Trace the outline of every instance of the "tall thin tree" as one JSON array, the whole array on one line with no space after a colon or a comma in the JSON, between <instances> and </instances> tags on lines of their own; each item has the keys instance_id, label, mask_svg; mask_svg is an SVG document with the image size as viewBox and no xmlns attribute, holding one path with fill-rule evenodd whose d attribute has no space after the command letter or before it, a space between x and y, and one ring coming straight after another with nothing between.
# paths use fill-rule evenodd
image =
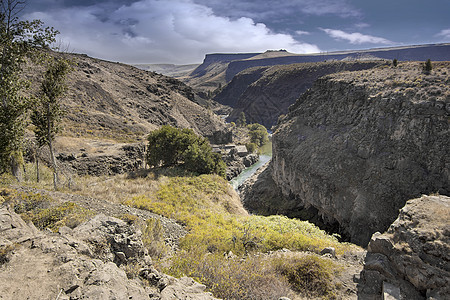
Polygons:
<instances>
[{"instance_id":1,"label":"tall thin tree","mask_svg":"<svg viewBox=\"0 0 450 300\"><path fill-rule=\"evenodd\" d=\"M59 132L60 128L59 124L63 113L61 106L61 100L66 90L66 77L70 70L70 62L61 58L54 58L49 64L43 80L37 100L32 109L31 118L33 125L35 125L34 129L37 141L38 148L44 146L48 146L49 149L51 162L54 175L54 187L57 188L58 182L58 176L57 165L53 147L53 143L56 135Z\"/></svg>"},{"instance_id":2,"label":"tall thin tree","mask_svg":"<svg viewBox=\"0 0 450 300\"><path fill-rule=\"evenodd\" d=\"M33 55L37 49L48 48L49 44L55 41L55 37L58 32L51 28L44 28L41 20L25 21L19 20L19 15L24 6L25 2L18 0L0 0L0 120L0 173L10 171L20 182L21 178L21 166L23 163L22 146L27 117L27 113L31 103L30 97L24 96L24 91L29 87L29 83L20 76L27 57L38 57Z\"/></svg>"}]
</instances>

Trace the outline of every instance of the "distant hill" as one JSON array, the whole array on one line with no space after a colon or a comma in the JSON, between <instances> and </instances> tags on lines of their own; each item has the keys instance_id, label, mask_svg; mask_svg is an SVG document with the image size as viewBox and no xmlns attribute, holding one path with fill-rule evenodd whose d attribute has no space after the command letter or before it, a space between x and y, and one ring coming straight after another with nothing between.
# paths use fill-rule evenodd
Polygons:
<instances>
[{"instance_id":1,"label":"distant hill","mask_svg":"<svg viewBox=\"0 0 450 300\"><path fill-rule=\"evenodd\" d=\"M283 50L277 51L268 51L264 53L216 54L207 54L203 63L199 66L187 77L182 80L192 87L207 91L211 91L223 86L232 80L235 75L244 70L253 67L264 66L283 65L297 63L317 62L335 60L353 60L357 59L361 60L378 58L391 60L396 59L400 61L423 61L429 59L436 61L446 61L450 60L450 43L444 44L436 44L383 48L362 50L316 53L318 54L295 54L287 52Z\"/></svg>"},{"instance_id":2,"label":"distant hill","mask_svg":"<svg viewBox=\"0 0 450 300\"><path fill-rule=\"evenodd\" d=\"M158 73L166 76L178 78L186 76L192 73L199 65L199 64L180 65L170 64L137 64L133 66L143 70L144 70Z\"/></svg>"}]
</instances>

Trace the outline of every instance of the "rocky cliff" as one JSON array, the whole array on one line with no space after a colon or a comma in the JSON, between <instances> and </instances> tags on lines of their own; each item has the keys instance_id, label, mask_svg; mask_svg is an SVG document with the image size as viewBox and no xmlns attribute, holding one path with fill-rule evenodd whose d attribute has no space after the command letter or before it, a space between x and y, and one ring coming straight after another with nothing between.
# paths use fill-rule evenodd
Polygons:
<instances>
[{"instance_id":1,"label":"rocky cliff","mask_svg":"<svg viewBox=\"0 0 450 300\"><path fill-rule=\"evenodd\" d=\"M445 196L437 195L435 196L424 196L411 200L401 209L398 217L385 233L381 234L378 232L373 235L369 244L364 269L360 275L358 286L358 296L362 299L380 299L381 294L399 299L450 299L450 293L450 202L450 198Z\"/></svg>"},{"instance_id":2,"label":"rocky cliff","mask_svg":"<svg viewBox=\"0 0 450 300\"><path fill-rule=\"evenodd\" d=\"M311 89L300 97L280 123L273 137L272 178L285 197L295 200L291 210L286 209L287 214L296 215L302 210L307 210L321 216L324 223L331 225L352 241L365 246L375 231L384 231L396 218L399 210L407 200L425 193L438 192L445 195L450 194L450 159L448 153L450 146L449 116L450 112L450 93L449 62L435 63L431 74L423 74L421 63L401 63L398 68L382 67L376 69L330 75L318 80Z\"/></svg>"},{"instance_id":3,"label":"rocky cliff","mask_svg":"<svg viewBox=\"0 0 450 300\"><path fill-rule=\"evenodd\" d=\"M299 96L312 86L313 82L318 78L328 74L349 70L350 71L368 69L383 63L379 61L354 61L352 62L327 62L295 64L266 67L259 67L247 69L236 75L233 79L214 99L219 103L232 106L233 110L227 119L229 122L236 121L242 111L244 112L248 123L258 123L270 128L276 124L279 116L288 112L288 107L294 103Z\"/></svg>"}]
</instances>

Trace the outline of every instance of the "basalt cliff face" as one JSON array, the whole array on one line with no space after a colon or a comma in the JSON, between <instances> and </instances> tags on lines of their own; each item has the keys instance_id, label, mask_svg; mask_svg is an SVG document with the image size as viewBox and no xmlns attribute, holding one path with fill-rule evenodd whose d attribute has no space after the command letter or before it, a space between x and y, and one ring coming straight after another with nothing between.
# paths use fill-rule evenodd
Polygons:
<instances>
[{"instance_id":1,"label":"basalt cliff face","mask_svg":"<svg viewBox=\"0 0 450 300\"><path fill-rule=\"evenodd\" d=\"M450 147L449 117L450 113L450 95L449 62L435 63L431 74L423 74L421 63L403 63L398 68L382 67L370 70L334 74L319 79L309 91L302 95L290 109L289 113L279 124L273 136L273 157L271 169L272 179L291 204L283 213L298 215L304 209L322 217L324 223L332 226L351 241L366 246L372 234L377 231L384 232L396 218L399 210L407 200L424 194L438 192L447 196L450 192L450 160L448 154Z\"/></svg>"}]
</instances>

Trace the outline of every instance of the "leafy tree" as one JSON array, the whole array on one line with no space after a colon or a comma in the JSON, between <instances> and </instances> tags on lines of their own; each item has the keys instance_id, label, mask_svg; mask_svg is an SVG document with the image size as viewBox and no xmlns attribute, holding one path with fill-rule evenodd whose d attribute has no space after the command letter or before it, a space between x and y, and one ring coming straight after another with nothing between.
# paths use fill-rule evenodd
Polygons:
<instances>
[{"instance_id":1,"label":"leafy tree","mask_svg":"<svg viewBox=\"0 0 450 300\"><path fill-rule=\"evenodd\" d=\"M423 68L423 72L426 74L430 74L430 73L432 69L432 64L430 59L429 59L424 63Z\"/></svg>"},{"instance_id":2,"label":"leafy tree","mask_svg":"<svg viewBox=\"0 0 450 300\"><path fill-rule=\"evenodd\" d=\"M265 144L269 141L267 129L262 125L257 123L254 123L247 126L248 130L249 128L249 132L250 138L252 143L256 144L257 146L261 146Z\"/></svg>"},{"instance_id":3,"label":"leafy tree","mask_svg":"<svg viewBox=\"0 0 450 300\"><path fill-rule=\"evenodd\" d=\"M24 64L27 57L32 58L38 58L35 54L37 49L47 48L50 43L54 42L57 32L53 28L43 27L43 23L39 20L27 21L20 21L18 15L23 8L24 2L19 0L0 0L0 112L0 173L10 170L13 175L20 181L21 180L20 167L23 163L22 146L28 108L30 107L31 101L30 97L25 97L23 91L29 87L29 83L22 79L20 75Z\"/></svg>"},{"instance_id":4,"label":"leafy tree","mask_svg":"<svg viewBox=\"0 0 450 300\"><path fill-rule=\"evenodd\" d=\"M49 64L42 83L39 96L35 104L32 109L31 120L35 126L34 130L39 148L45 145L49 147L51 161L54 174L54 186L57 187L58 180L57 173L57 166L53 148L53 142L56 135L60 131L59 123L63 114L61 107L61 98L64 94L66 89L66 83L65 85L66 76L70 70L70 62L64 59L56 58L49 62Z\"/></svg>"},{"instance_id":5,"label":"leafy tree","mask_svg":"<svg viewBox=\"0 0 450 300\"><path fill-rule=\"evenodd\" d=\"M242 111L239 115L238 119L236 120L236 124L238 127L242 127L246 126L247 122L246 124L246 119L244 111L243 113Z\"/></svg>"},{"instance_id":6,"label":"leafy tree","mask_svg":"<svg viewBox=\"0 0 450 300\"><path fill-rule=\"evenodd\" d=\"M178 165L190 171L202 174L209 174L214 173L225 177L225 165L219 154L213 153L208 140L195 134L192 129L179 129L166 125L157 130L151 132L148 137L149 144L147 154L147 161L150 166L156 167L160 166L167 167Z\"/></svg>"}]
</instances>

